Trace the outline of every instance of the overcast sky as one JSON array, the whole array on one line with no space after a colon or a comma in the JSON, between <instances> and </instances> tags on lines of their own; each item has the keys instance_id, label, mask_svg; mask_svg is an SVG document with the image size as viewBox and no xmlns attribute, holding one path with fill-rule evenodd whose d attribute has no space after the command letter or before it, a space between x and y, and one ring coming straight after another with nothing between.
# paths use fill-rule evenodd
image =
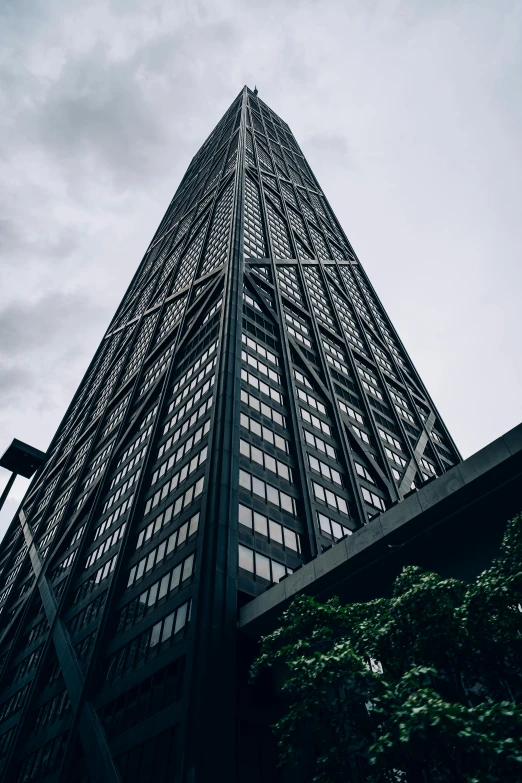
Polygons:
<instances>
[{"instance_id":1,"label":"overcast sky","mask_svg":"<svg viewBox=\"0 0 522 783\"><path fill-rule=\"evenodd\" d=\"M260 97L289 123L459 447L465 458L522 420L521 297L522 3L505 0L403 0L306 0L191 2L143 0L3 0L0 12L0 452L15 436L45 450L192 156L245 83L259 88ZM27 483L19 477L0 520L1 535L21 499ZM0 469L0 489L8 475Z\"/></svg>"}]
</instances>

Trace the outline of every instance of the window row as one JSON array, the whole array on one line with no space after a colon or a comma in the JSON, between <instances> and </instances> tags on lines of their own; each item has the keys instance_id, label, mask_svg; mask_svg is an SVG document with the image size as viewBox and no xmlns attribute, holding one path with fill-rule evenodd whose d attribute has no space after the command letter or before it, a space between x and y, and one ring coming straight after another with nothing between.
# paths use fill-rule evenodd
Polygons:
<instances>
[{"instance_id":1,"label":"window row","mask_svg":"<svg viewBox=\"0 0 522 783\"><path fill-rule=\"evenodd\" d=\"M154 655L158 654L171 645L179 634L184 631L190 620L190 600L181 605L180 607L154 626L148 629L136 637L114 654L109 660L106 678L108 682L112 682L124 676L137 668Z\"/></svg>"},{"instance_id":2,"label":"window row","mask_svg":"<svg viewBox=\"0 0 522 783\"><path fill-rule=\"evenodd\" d=\"M44 618L27 633L26 645L29 646L41 636L48 631L49 627L47 620Z\"/></svg>"},{"instance_id":3,"label":"window row","mask_svg":"<svg viewBox=\"0 0 522 783\"><path fill-rule=\"evenodd\" d=\"M286 421L284 416L270 406L263 402L253 395L242 389L241 392L241 401L248 405L250 407L273 421L281 427L286 428Z\"/></svg>"},{"instance_id":4,"label":"window row","mask_svg":"<svg viewBox=\"0 0 522 783\"><path fill-rule=\"evenodd\" d=\"M185 465L150 498L147 500L144 513L148 514L150 510L156 507L164 498L178 487L182 483L194 472L205 463L207 456L208 448L206 445L201 451L194 455L190 462Z\"/></svg>"},{"instance_id":5,"label":"window row","mask_svg":"<svg viewBox=\"0 0 522 783\"><path fill-rule=\"evenodd\" d=\"M293 483L292 472L288 465L280 461L244 440L240 438L240 453L250 460L258 464L265 469L274 473L290 483Z\"/></svg>"},{"instance_id":6,"label":"window row","mask_svg":"<svg viewBox=\"0 0 522 783\"><path fill-rule=\"evenodd\" d=\"M339 407L344 413L358 422L364 425L365 423L364 417L350 406L340 400L338 400Z\"/></svg>"},{"instance_id":7,"label":"window row","mask_svg":"<svg viewBox=\"0 0 522 783\"><path fill-rule=\"evenodd\" d=\"M326 352L330 354L335 357L343 363L343 366L346 365L346 358L343 352L337 348L329 342L323 339L323 346Z\"/></svg>"},{"instance_id":8,"label":"window row","mask_svg":"<svg viewBox=\"0 0 522 783\"><path fill-rule=\"evenodd\" d=\"M352 534L352 530L342 525L334 520L323 514L318 512L318 518L320 529L322 534L336 541L340 540L345 537Z\"/></svg>"},{"instance_id":9,"label":"window row","mask_svg":"<svg viewBox=\"0 0 522 783\"><path fill-rule=\"evenodd\" d=\"M244 289L243 294L243 298L245 302L246 302L253 308L260 312L262 312L262 310L258 303L254 300L252 296Z\"/></svg>"},{"instance_id":10,"label":"window row","mask_svg":"<svg viewBox=\"0 0 522 783\"><path fill-rule=\"evenodd\" d=\"M213 370L217 363L217 357L214 357L198 374L183 390L174 400L169 410L177 407L188 394L200 383L203 378Z\"/></svg>"},{"instance_id":11,"label":"window row","mask_svg":"<svg viewBox=\"0 0 522 783\"><path fill-rule=\"evenodd\" d=\"M25 700L30 684L28 683L0 705L0 722L4 721L11 715L21 709Z\"/></svg>"},{"instance_id":12,"label":"window row","mask_svg":"<svg viewBox=\"0 0 522 783\"><path fill-rule=\"evenodd\" d=\"M312 455L308 454L308 458L310 469L320 474L324 478L340 486L343 486L343 484L340 473Z\"/></svg>"},{"instance_id":13,"label":"window row","mask_svg":"<svg viewBox=\"0 0 522 783\"><path fill-rule=\"evenodd\" d=\"M368 444L370 444L370 438L366 432L362 430L358 427L352 424L351 426L356 435L364 442Z\"/></svg>"},{"instance_id":14,"label":"window row","mask_svg":"<svg viewBox=\"0 0 522 783\"><path fill-rule=\"evenodd\" d=\"M206 324L212 317L216 312L221 310L222 308L222 299L220 298L211 308L206 314L202 322L202 325Z\"/></svg>"},{"instance_id":15,"label":"window row","mask_svg":"<svg viewBox=\"0 0 522 783\"><path fill-rule=\"evenodd\" d=\"M211 408L213 400L213 396L209 396L202 404L170 437L166 442L162 444L158 451L158 459L175 444L198 420L204 416L207 411ZM169 422L166 429L167 433L171 428L171 422Z\"/></svg>"},{"instance_id":16,"label":"window row","mask_svg":"<svg viewBox=\"0 0 522 783\"><path fill-rule=\"evenodd\" d=\"M377 508L382 511L386 510L386 506L384 500L380 496L364 487L361 487L361 491L364 499L367 503Z\"/></svg>"},{"instance_id":17,"label":"window row","mask_svg":"<svg viewBox=\"0 0 522 783\"><path fill-rule=\"evenodd\" d=\"M190 540L196 533L198 529L198 515L195 515L190 521L186 522L174 531L168 538L163 541L135 565L130 569L127 585L129 587L158 567L166 560L172 556Z\"/></svg>"},{"instance_id":18,"label":"window row","mask_svg":"<svg viewBox=\"0 0 522 783\"><path fill-rule=\"evenodd\" d=\"M152 477L151 487L170 469L193 449L209 431L210 427L210 420L208 420L200 427L163 463L154 473Z\"/></svg>"},{"instance_id":19,"label":"window row","mask_svg":"<svg viewBox=\"0 0 522 783\"><path fill-rule=\"evenodd\" d=\"M71 706L67 691L64 690L44 703L37 711L33 729L33 733L38 733L44 730L49 726L66 716L70 712Z\"/></svg>"},{"instance_id":20,"label":"window row","mask_svg":"<svg viewBox=\"0 0 522 783\"><path fill-rule=\"evenodd\" d=\"M281 385L281 378L279 374L270 368L260 360L256 359L255 357L243 350L242 349L241 356L242 360L261 374L269 378L276 384Z\"/></svg>"},{"instance_id":21,"label":"window row","mask_svg":"<svg viewBox=\"0 0 522 783\"><path fill-rule=\"evenodd\" d=\"M335 358L328 353L325 354L327 362L338 370L344 375L350 378L351 374L346 364L342 364L339 360Z\"/></svg>"},{"instance_id":22,"label":"window row","mask_svg":"<svg viewBox=\"0 0 522 783\"><path fill-rule=\"evenodd\" d=\"M402 447L399 441L393 436L380 428L378 428L379 435L382 439L390 444L400 451L403 451Z\"/></svg>"},{"instance_id":23,"label":"window row","mask_svg":"<svg viewBox=\"0 0 522 783\"><path fill-rule=\"evenodd\" d=\"M289 445L287 440L275 433L267 427L243 413L240 413L240 422L241 426L269 443L273 446L289 454Z\"/></svg>"},{"instance_id":24,"label":"window row","mask_svg":"<svg viewBox=\"0 0 522 783\"><path fill-rule=\"evenodd\" d=\"M116 503L122 496L126 492L136 483L141 473L141 469L139 469L132 475L104 504L102 513L104 513Z\"/></svg>"},{"instance_id":25,"label":"window row","mask_svg":"<svg viewBox=\"0 0 522 783\"><path fill-rule=\"evenodd\" d=\"M92 601L70 620L68 624L69 632L73 635L79 631L95 619L96 619L103 607L107 596L107 589L97 595L95 599Z\"/></svg>"},{"instance_id":26,"label":"window row","mask_svg":"<svg viewBox=\"0 0 522 783\"><path fill-rule=\"evenodd\" d=\"M287 295L291 299L297 301L302 306L303 302L296 272L293 267L279 266L277 271L278 271L279 282L283 293Z\"/></svg>"},{"instance_id":27,"label":"window row","mask_svg":"<svg viewBox=\"0 0 522 783\"><path fill-rule=\"evenodd\" d=\"M365 380L361 380L362 385L365 390L369 393L373 395L378 399L383 402L384 400L383 396L379 390L374 387L369 385Z\"/></svg>"},{"instance_id":28,"label":"window row","mask_svg":"<svg viewBox=\"0 0 522 783\"><path fill-rule=\"evenodd\" d=\"M304 435L306 443L314 448L320 452L328 456L333 460L337 460L336 451L334 447L328 444L320 438L307 430L304 430Z\"/></svg>"},{"instance_id":29,"label":"window row","mask_svg":"<svg viewBox=\"0 0 522 783\"><path fill-rule=\"evenodd\" d=\"M139 533L136 545L136 549L138 549L159 533L163 528L167 526L175 515L174 510L176 503L173 503L154 519ZM195 531L198 527L200 513L198 512L193 515L187 524L189 524L189 529Z\"/></svg>"},{"instance_id":30,"label":"window row","mask_svg":"<svg viewBox=\"0 0 522 783\"><path fill-rule=\"evenodd\" d=\"M118 467L135 451L140 447L143 442L147 439L150 434L152 430L152 423L147 429L143 431L139 437L126 449L118 460L116 467ZM150 412L155 414L156 408Z\"/></svg>"},{"instance_id":31,"label":"window row","mask_svg":"<svg viewBox=\"0 0 522 783\"><path fill-rule=\"evenodd\" d=\"M239 503L239 524L248 529L251 534L275 545L290 549L294 552L301 553L300 537L296 532L258 512Z\"/></svg>"},{"instance_id":32,"label":"window row","mask_svg":"<svg viewBox=\"0 0 522 783\"><path fill-rule=\"evenodd\" d=\"M121 470L117 473L111 481L109 489L112 489L143 459L145 452L146 447L144 446Z\"/></svg>"},{"instance_id":33,"label":"window row","mask_svg":"<svg viewBox=\"0 0 522 783\"><path fill-rule=\"evenodd\" d=\"M418 426L415 420L411 414L407 411L406 411L401 407L397 405L395 405L396 411L405 419L411 424L415 426Z\"/></svg>"},{"instance_id":34,"label":"window row","mask_svg":"<svg viewBox=\"0 0 522 783\"><path fill-rule=\"evenodd\" d=\"M385 446L384 450L388 458L393 461L398 465L403 468L405 467L407 463L406 459L392 451Z\"/></svg>"},{"instance_id":35,"label":"window row","mask_svg":"<svg viewBox=\"0 0 522 783\"><path fill-rule=\"evenodd\" d=\"M257 390L269 397L278 403L282 405L282 395L275 389L267 384L245 369L241 369L241 379Z\"/></svg>"},{"instance_id":36,"label":"window row","mask_svg":"<svg viewBox=\"0 0 522 783\"><path fill-rule=\"evenodd\" d=\"M409 406L407 402L401 395L396 392L390 387L389 388L389 393L393 400L407 410L410 410Z\"/></svg>"},{"instance_id":37,"label":"window row","mask_svg":"<svg viewBox=\"0 0 522 783\"><path fill-rule=\"evenodd\" d=\"M93 470L101 464L112 450L114 443L112 442L97 455L89 466L88 470L89 472Z\"/></svg>"},{"instance_id":38,"label":"window row","mask_svg":"<svg viewBox=\"0 0 522 783\"><path fill-rule=\"evenodd\" d=\"M437 472L434 466L429 461L422 457L421 462L422 465L429 473L437 475Z\"/></svg>"},{"instance_id":39,"label":"window row","mask_svg":"<svg viewBox=\"0 0 522 783\"><path fill-rule=\"evenodd\" d=\"M307 281L310 294L313 304L316 309L316 315L326 323L330 328L335 329L331 311L326 298L322 285L319 280L317 270L309 267L305 267L304 273Z\"/></svg>"},{"instance_id":40,"label":"window row","mask_svg":"<svg viewBox=\"0 0 522 783\"><path fill-rule=\"evenodd\" d=\"M193 553L186 558L132 601L121 610L117 628L117 632L122 632L137 623L172 593L187 583L193 575L195 555Z\"/></svg>"},{"instance_id":41,"label":"window row","mask_svg":"<svg viewBox=\"0 0 522 783\"><path fill-rule=\"evenodd\" d=\"M101 465L93 473L89 473L88 477L84 481L80 492L85 492L85 490L89 488L96 480L100 474L104 471L107 466L107 462L105 462Z\"/></svg>"},{"instance_id":42,"label":"window row","mask_svg":"<svg viewBox=\"0 0 522 783\"><path fill-rule=\"evenodd\" d=\"M358 475L362 478L373 484L376 484L372 476L368 470L362 465L356 461L354 461L355 468Z\"/></svg>"},{"instance_id":43,"label":"window row","mask_svg":"<svg viewBox=\"0 0 522 783\"><path fill-rule=\"evenodd\" d=\"M68 733L65 732L39 748L26 757L21 761L19 774L17 779L18 783L24 783L31 780L40 779L52 772L63 760L63 756L67 742Z\"/></svg>"},{"instance_id":44,"label":"window row","mask_svg":"<svg viewBox=\"0 0 522 783\"><path fill-rule=\"evenodd\" d=\"M267 360L275 365L279 366L279 361L275 354L269 350L264 346L244 333L242 333L242 343L260 355Z\"/></svg>"},{"instance_id":45,"label":"window row","mask_svg":"<svg viewBox=\"0 0 522 783\"><path fill-rule=\"evenodd\" d=\"M324 503L328 506L336 510L340 513L348 516L349 514L346 500L333 492L314 481L312 481L312 486L315 499Z\"/></svg>"},{"instance_id":46,"label":"window row","mask_svg":"<svg viewBox=\"0 0 522 783\"><path fill-rule=\"evenodd\" d=\"M240 544L238 546L239 568L251 574L254 578L267 583L276 583L280 581L282 577L293 573L293 570L284 564L265 556Z\"/></svg>"},{"instance_id":47,"label":"window row","mask_svg":"<svg viewBox=\"0 0 522 783\"><path fill-rule=\"evenodd\" d=\"M285 311L285 318L287 322L287 331L297 340L309 348L312 348L312 344L309 338L309 333L306 327L299 321L291 316ZM298 328L294 328L292 324L296 324Z\"/></svg>"},{"instance_id":48,"label":"window row","mask_svg":"<svg viewBox=\"0 0 522 783\"><path fill-rule=\"evenodd\" d=\"M207 360L216 349L218 342L216 339L203 354L201 354L191 367L186 370L182 377L177 380L172 389L173 394L177 392L184 384L198 372L199 368L203 366ZM215 356L214 359L207 364L197 376L196 383L209 372L209 369L215 364ZM192 389L195 383L193 381Z\"/></svg>"},{"instance_id":49,"label":"window row","mask_svg":"<svg viewBox=\"0 0 522 783\"><path fill-rule=\"evenodd\" d=\"M191 409L209 390L214 384L215 376L213 376L206 381L204 385L197 390L194 394L176 413L165 425L163 431L163 435L167 434ZM169 414L176 409L176 400L169 405L168 414Z\"/></svg>"},{"instance_id":50,"label":"window row","mask_svg":"<svg viewBox=\"0 0 522 783\"><path fill-rule=\"evenodd\" d=\"M142 397L155 381L163 372L170 358L174 351L174 344L172 344L154 363L149 369L147 369L143 377L143 381L141 384L138 397Z\"/></svg>"},{"instance_id":51,"label":"window row","mask_svg":"<svg viewBox=\"0 0 522 783\"><path fill-rule=\"evenodd\" d=\"M91 566L122 538L126 527L126 522L125 522L117 528L108 538L87 557L85 564L85 570Z\"/></svg>"},{"instance_id":52,"label":"window row","mask_svg":"<svg viewBox=\"0 0 522 783\"><path fill-rule=\"evenodd\" d=\"M327 415L325 405L313 396L307 393L303 390L297 387L297 396L303 401L324 415Z\"/></svg>"},{"instance_id":53,"label":"window row","mask_svg":"<svg viewBox=\"0 0 522 783\"><path fill-rule=\"evenodd\" d=\"M359 375L371 384L375 386L379 386L377 379L369 372L365 369L359 365L356 365Z\"/></svg>"},{"instance_id":54,"label":"window row","mask_svg":"<svg viewBox=\"0 0 522 783\"><path fill-rule=\"evenodd\" d=\"M92 574L78 587L73 602L78 603L84 598L106 579L110 576L115 567L117 562L118 554L116 554L96 571Z\"/></svg>"},{"instance_id":55,"label":"window row","mask_svg":"<svg viewBox=\"0 0 522 783\"><path fill-rule=\"evenodd\" d=\"M12 676L12 683L15 683L36 667L40 660L44 647L42 645L35 650L23 659L16 667Z\"/></svg>"},{"instance_id":56,"label":"window row","mask_svg":"<svg viewBox=\"0 0 522 783\"><path fill-rule=\"evenodd\" d=\"M310 389L313 389L313 386L305 375L295 368L294 369L294 375L296 380L304 386L305 386Z\"/></svg>"},{"instance_id":57,"label":"window row","mask_svg":"<svg viewBox=\"0 0 522 783\"><path fill-rule=\"evenodd\" d=\"M63 574L72 564L78 552L78 548L73 551L53 569L51 579L53 581Z\"/></svg>"},{"instance_id":58,"label":"window row","mask_svg":"<svg viewBox=\"0 0 522 783\"><path fill-rule=\"evenodd\" d=\"M295 499L292 497L246 471L240 469L239 474L239 481L240 487L250 492L255 496L260 498L265 502L271 503L283 510L295 516L297 512Z\"/></svg>"},{"instance_id":59,"label":"window row","mask_svg":"<svg viewBox=\"0 0 522 783\"><path fill-rule=\"evenodd\" d=\"M300 407L301 418L306 422L312 426L319 430L326 435L331 436L331 429L329 425L305 409Z\"/></svg>"},{"instance_id":60,"label":"window row","mask_svg":"<svg viewBox=\"0 0 522 783\"><path fill-rule=\"evenodd\" d=\"M112 524L124 514L130 507L133 501L134 495L131 495L106 518L101 525L96 528L94 532L94 540L97 540L104 532L110 528ZM71 545L75 542L74 541L71 541Z\"/></svg>"},{"instance_id":61,"label":"window row","mask_svg":"<svg viewBox=\"0 0 522 783\"><path fill-rule=\"evenodd\" d=\"M184 678L185 656L181 656L168 666L160 670L125 692L116 699L100 709L99 713L109 738L117 736L180 700L182 696ZM156 762L158 776L152 775L151 779L158 783L168 778L159 777L163 759L158 760L154 753L153 757ZM134 781L142 780L134 769L128 773L133 776ZM132 752L132 763L135 764L135 753Z\"/></svg>"}]
</instances>

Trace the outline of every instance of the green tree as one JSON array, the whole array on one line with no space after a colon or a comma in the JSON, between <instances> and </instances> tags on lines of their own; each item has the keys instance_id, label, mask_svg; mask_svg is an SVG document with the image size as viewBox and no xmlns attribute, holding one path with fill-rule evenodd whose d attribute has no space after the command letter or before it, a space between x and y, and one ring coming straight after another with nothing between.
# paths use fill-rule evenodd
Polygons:
<instances>
[{"instance_id":1,"label":"green tree","mask_svg":"<svg viewBox=\"0 0 522 783\"><path fill-rule=\"evenodd\" d=\"M522 775L522 515L509 522L498 559L471 583L441 577L413 566L406 567L395 581L392 597L342 606L337 598L322 604L307 596L298 597L283 615L281 628L262 640L260 655L252 667L252 678L270 666L282 671L287 711L275 727L283 764L308 762L308 770L302 778L316 782L353 781L372 783L519 783Z\"/></svg>"}]
</instances>

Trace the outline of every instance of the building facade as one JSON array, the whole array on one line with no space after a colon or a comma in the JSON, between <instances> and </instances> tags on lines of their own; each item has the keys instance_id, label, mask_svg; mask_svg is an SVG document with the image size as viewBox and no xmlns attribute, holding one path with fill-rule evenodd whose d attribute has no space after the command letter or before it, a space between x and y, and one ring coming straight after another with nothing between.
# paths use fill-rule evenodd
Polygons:
<instances>
[{"instance_id":1,"label":"building facade","mask_svg":"<svg viewBox=\"0 0 522 783\"><path fill-rule=\"evenodd\" d=\"M51 444L46 465L35 478L0 547L0 779L8 781L68 781L170 783L238 779L238 751L249 725L248 706L238 707L237 609L460 460L455 446L287 124L245 87L192 161Z\"/></svg>"}]
</instances>

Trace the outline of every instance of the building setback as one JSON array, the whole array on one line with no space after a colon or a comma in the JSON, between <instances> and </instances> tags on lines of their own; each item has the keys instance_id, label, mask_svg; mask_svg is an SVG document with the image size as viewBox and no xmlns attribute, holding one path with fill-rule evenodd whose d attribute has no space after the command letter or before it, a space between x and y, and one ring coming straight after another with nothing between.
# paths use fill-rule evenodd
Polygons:
<instances>
[{"instance_id":1,"label":"building setback","mask_svg":"<svg viewBox=\"0 0 522 783\"><path fill-rule=\"evenodd\" d=\"M237 631L239 609L343 538L348 551L352 532L461 461L459 453L287 124L245 87L192 161L48 450L48 461L33 481L0 547L0 777L1 781L187 783L238 779L237 758L249 719L245 705L238 720Z\"/></svg>"}]
</instances>

